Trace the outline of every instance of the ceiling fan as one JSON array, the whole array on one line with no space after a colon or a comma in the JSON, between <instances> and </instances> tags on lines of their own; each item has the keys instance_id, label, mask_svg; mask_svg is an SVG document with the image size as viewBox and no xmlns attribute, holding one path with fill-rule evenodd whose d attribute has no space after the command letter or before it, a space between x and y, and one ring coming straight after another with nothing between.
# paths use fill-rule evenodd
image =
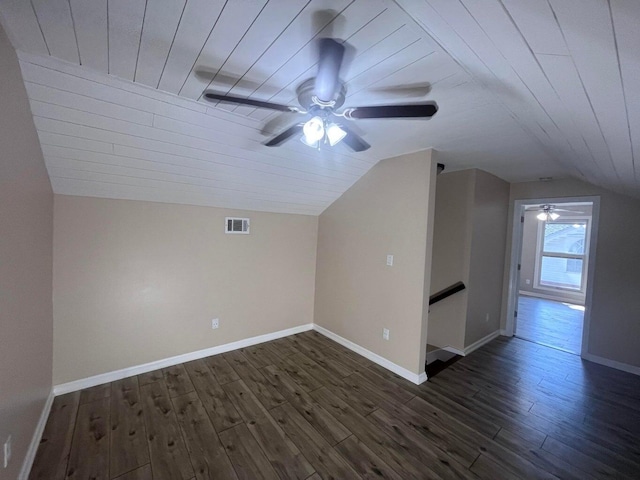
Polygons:
<instances>
[{"instance_id":1,"label":"ceiling fan","mask_svg":"<svg viewBox=\"0 0 640 480\"><path fill-rule=\"evenodd\" d=\"M388 105L352 107L339 111L340 107L344 104L347 88L345 83L339 78L346 46L332 38L322 38L319 44L319 55L318 70L316 76L305 81L297 87L297 96L300 107L267 102L253 99L226 95L210 90L204 92L204 98L209 101L245 105L285 112L295 113L307 116L307 120L294 124L263 144L270 147L278 146L293 137L302 134L301 141L311 147L318 148L322 145L334 146L342 141L355 152L367 150L370 145L345 124L343 120L395 118L431 118L439 109L434 101L418 104Z\"/></svg>"},{"instance_id":2,"label":"ceiling fan","mask_svg":"<svg viewBox=\"0 0 640 480\"><path fill-rule=\"evenodd\" d=\"M542 221L555 220L561 216L557 212L584 213L579 211L562 209L550 204L544 204L537 207L531 207L524 209L527 211L538 210L541 212L535 217Z\"/></svg>"}]
</instances>

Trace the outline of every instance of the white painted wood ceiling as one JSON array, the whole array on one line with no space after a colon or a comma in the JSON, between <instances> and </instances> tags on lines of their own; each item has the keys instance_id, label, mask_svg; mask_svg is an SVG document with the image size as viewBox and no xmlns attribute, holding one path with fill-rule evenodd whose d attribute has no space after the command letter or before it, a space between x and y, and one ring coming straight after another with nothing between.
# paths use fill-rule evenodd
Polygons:
<instances>
[{"instance_id":1,"label":"white painted wood ceiling","mask_svg":"<svg viewBox=\"0 0 640 480\"><path fill-rule=\"evenodd\" d=\"M512 182L551 176L573 176L629 195L640 196L640 173L636 164L640 141L640 1L627 0L217 0L0 0L0 19L17 50L47 166L55 193L170 202L318 215L380 159L432 147L448 169L479 167ZM362 120L352 125L373 148L356 154L342 146L319 153L294 139L278 148L264 147L262 141L297 120L272 111L207 103L200 98L206 88L234 95L295 105L295 87L314 75L316 64L315 41L325 35L345 40L354 50L342 73L348 89L347 106L436 100L441 110L430 120Z\"/></svg>"}]
</instances>

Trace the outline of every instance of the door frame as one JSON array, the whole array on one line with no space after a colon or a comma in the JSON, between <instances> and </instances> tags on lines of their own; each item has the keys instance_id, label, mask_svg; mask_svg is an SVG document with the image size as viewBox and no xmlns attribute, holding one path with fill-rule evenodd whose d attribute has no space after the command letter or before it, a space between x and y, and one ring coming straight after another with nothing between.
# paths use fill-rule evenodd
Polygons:
<instances>
[{"instance_id":1,"label":"door frame","mask_svg":"<svg viewBox=\"0 0 640 480\"><path fill-rule=\"evenodd\" d=\"M521 260L523 237L523 223L520 218L524 216L525 205L536 204L554 204L580 202L592 202L592 213L587 272L587 284L584 304L585 308L583 320L583 331L580 357L588 356L588 341L590 333L590 323L592 307L593 281L597 249L597 241L599 224L600 196L580 196L578 197L565 197L518 199L514 201L512 224L511 254L510 259L506 322L504 334L508 336L513 336L515 332L515 313L517 309L519 293L519 274L518 265Z\"/></svg>"}]
</instances>

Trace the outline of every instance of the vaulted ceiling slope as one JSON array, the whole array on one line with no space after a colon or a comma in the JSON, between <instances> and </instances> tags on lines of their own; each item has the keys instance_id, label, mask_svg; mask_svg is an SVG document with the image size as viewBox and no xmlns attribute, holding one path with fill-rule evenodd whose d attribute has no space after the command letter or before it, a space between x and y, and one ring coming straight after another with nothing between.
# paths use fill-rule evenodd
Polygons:
<instances>
[{"instance_id":1,"label":"vaulted ceiling slope","mask_svg":"<svg viewBox=\"0 0 640 480\"><path fill-rule=\"evenodd\" d=\"M640 145L640 2L635 0L167 0L0 0L0 19L17 50L52 185L56 193L158 201L318 215L381 159L432 147L449 169L480 167L512 182L567 174L629 195L640 196L640 174L636 160ZM346 41L352 52L342 73L347 86L346 106L435 100L441 110L430 120L360 120L352 126L373 148L357 154L340 145L318 152L293 139L277 149L261 145L269 135L297 122L289 115L259 109L207 103L201 99L205 89L262 100L296 105L296 86L316 73L316 39L329 36Z\"/></svg>"}]
</instances>

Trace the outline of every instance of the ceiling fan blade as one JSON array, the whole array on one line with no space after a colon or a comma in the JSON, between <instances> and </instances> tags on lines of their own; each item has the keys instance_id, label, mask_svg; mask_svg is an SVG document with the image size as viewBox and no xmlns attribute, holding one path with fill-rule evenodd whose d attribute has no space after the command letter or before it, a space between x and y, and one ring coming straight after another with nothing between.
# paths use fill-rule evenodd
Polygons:
<instances>
[{"instance_id":1,"label":"ceiling fan blade","mask_svg":"<svg viewBox=\"0 0 640 480\"><path fill-rule=\"evenodd\" d=\"M305 124L297 124L290 127L268 141L263 144L269 147L278 146L288 140L293 136L302 133L303 125Z\"/></svg>"},{"instance_id":2,"label":"ceiling fan blade","mask_svg":"<svg viewBox=\"0 0 640 480\"><path fill-rule=\"evenodd\" d=\"M382 87L369 89L370 92L387 96L398 96L419 98L420 97L424 97L431 92L431 85L428 83L417 83L408 85L396 86Z\"/></svg>"},{"instance_id":3,"label":"ceiling fan blade","mask_svg":"<svg viewBox=\"0 0 640 480\"><path fill-rule=\"evenodd\" d=\"M300 110L295 107L246 98L223 95L210 91L206 91L203 96L207 100L213 102L218 101L233 104L249 105L251 106L286 112L299 112Z\"/></svg>"},{"instance_id":4,"label":"ceiling fan blade","mask_svg":"<svg viewBox=\"0 0 640 480\"><path fill-rule=\"evenodd\" d=\"M356 152L364 151L370 148L370 145L359 136L350 129L342 125L341 127L347 134L342 140L346 145Z\"/></svg>"},{"instance_id":5,"label":"ceiling fan blade","mask_svg":"<svg viewBox=\"0 0 640 480\"><path fill-rule=\"evenodd\" d=\"M558 208L556 208L552 210L556 212L567 212L571 213L584 214L585 212L573 210L569 210Z\"/></svg>"},{"instance_id":6,"label":"ceiling fan blade","mask_svg":"<svg viewBox=\"0 0 640 480\"><path fill-rule=\"evenodd\" d=\"M319 56L318 71L316 76L314 92L318 99L324 102L330 102L334 99L340 84L339 75L344 55L345 48L342 44L331 38L322 38L319 44Z\"/></svg>"},{"instance_id":7,"label":"ceiling fan blade","mask_svg":"<svg viewBox=\"0 0 640 480\"><path fill-rule=\"evenodd\" d=\"M369 106L349 108L343 112L344 118L353 119L382 118L428 118L433 116L438 110L437 104L433 101L428 103L415 105L397 105L375 106Z\"/></svg>"}]
</instances>

